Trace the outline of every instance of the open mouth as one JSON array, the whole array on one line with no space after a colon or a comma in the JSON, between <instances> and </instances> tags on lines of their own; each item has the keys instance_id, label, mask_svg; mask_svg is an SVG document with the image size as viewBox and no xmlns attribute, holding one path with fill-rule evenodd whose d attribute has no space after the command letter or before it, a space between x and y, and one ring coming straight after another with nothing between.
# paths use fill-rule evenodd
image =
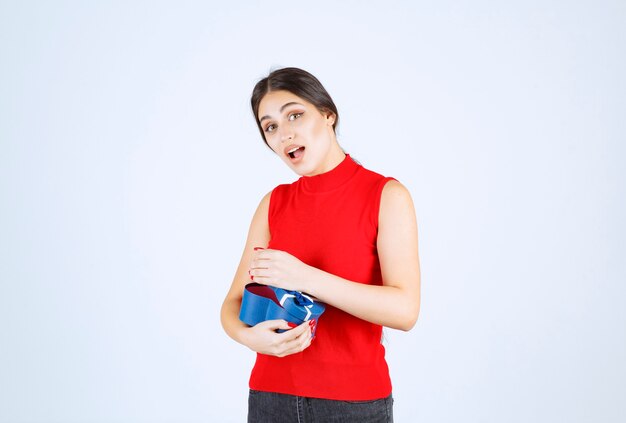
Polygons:
<instances>
[{"instance_id":1,"label":"open mouth","mask_svg":"<svg viewBox=\"0 0 626 423\"><path fill-rule=\"evenodd\" d=\"M296 159L302 156L305 148L304 146L299 146L301 147L295 147L286 152L291 159Z\"/></svg>"}]
</instances>

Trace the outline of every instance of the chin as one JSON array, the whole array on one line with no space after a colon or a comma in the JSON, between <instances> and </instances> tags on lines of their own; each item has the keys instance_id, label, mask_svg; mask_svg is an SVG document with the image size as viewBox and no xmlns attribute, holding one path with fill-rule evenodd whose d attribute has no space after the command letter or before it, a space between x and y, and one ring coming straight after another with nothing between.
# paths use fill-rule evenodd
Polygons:
<instances>
[{"instance_id":1,"label":"chin","mask_svg":"<svg viewBox=\"0 0 626 423\"><path fill-rule=\"evenodd\" d=\"M297 175L302 176L307 176L307 174L312 173L307 169L295 167L291 167L291 168Z\"/></svg>"},{"instance_id":2,"label":"chin","mask_svg":"<svg viewBox=\"0 0 626 423\"><path fill-rule=\"evenodd\" d=\"M303 159L297 163L293 163L287 159L283 159L289 168L293 170L297 174L300 176L308 176L315 172L317 168L316 157L310 155L311 151L308 156L303 157Z\"/></svg>"},{"instance_id":3,"label":"chin","mask_svg":"<svg viewBox=\"0 0 626 423\"><path fill-rule=\"evenodd\" d=\"M309 176L314 170L307 167L302 166L290 166L291 168L297 175L302 176Z\"/></svg>"}]
</instances>

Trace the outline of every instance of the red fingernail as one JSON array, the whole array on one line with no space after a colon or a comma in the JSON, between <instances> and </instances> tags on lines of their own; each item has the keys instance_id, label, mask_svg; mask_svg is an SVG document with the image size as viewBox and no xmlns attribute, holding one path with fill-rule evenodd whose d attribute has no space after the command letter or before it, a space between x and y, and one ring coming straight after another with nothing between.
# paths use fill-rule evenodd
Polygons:
<instances>
[{"instance_id":1,"label":"red fingernail","mask_svg":"<svg viewBox=\"0 0 626 423\"><path fill-rule=\"evenodd\" d=\"M290 328L294 328L298 326L298 325L295 324L291 322L287 322L287 324Z\"/></svg>"},{"instance_id":2,"label":"red fingernail","mask_svg":"<svg viewBox=\"0 0 626 423\"><path fill-rule=\"evenodd\" d=\"M254 280L254 276L251 275L250 278L251 276L251 280Z\"/></svg>"},{"instance_id":3,"label":"red fingernail","mask_svg":"<svg viewBox=\"0 0 626 423\"><path fill-rule=\"evenodd\" d=\"M254 247L254 251L265 249L262 247Z\"/></svg>"},{"instance_id":4,"label":"red fingernail","mask_svg":"<svg viewBox=\"0 0 626 423\"><path fill-rule=\"evenodd\" d=\"M310 320L309 322L309 326L312 327L315 325L315 320Z\"/></svg>"}]
</instances>

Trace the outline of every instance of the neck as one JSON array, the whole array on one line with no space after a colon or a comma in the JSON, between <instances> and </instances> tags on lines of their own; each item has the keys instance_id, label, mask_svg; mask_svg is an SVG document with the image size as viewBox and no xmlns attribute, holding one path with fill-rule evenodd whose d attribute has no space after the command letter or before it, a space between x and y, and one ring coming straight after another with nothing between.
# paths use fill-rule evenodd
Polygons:
<instances>
[{"instance_id":1,"label":"neck","mask_svg":"<svg viewBox=\"0 0 626 423\"><path fill-rule=\"evenodd\" d=\"M296 183L305 191L311 193L320 193L333 190L341 186L349 181L361 167L349 155L342 152L344 159L333 168L325 172L310 176L301 176Z\"/></svg>"},{"instance_id":2,"label":"neck","mask_svg":"<svg viewBox=\"0 0 626 423\"><path fill-rule=\"evenodd\" d=\"M313 176L321 174L329 171L333 169L338 165L345 159L346 155L343 150L339 146L339 145L336 141L331 144L331 148L327 155L327 156L323 163L319 167L309 174L303 176Z\"/></svg>"}]
</instances>

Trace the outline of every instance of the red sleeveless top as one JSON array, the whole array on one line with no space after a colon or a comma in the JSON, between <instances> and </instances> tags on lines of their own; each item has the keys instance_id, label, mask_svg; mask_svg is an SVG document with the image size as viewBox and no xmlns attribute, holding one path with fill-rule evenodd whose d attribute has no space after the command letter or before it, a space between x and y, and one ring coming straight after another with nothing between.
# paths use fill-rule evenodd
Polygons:
<instances>
[{"instance_id":1,"label":"red sleeveless top","mask_svg":"<svg viewBox=\"0 0 626 423\"><path fill-rule=\"evenodd\" d=\"M380 198L384 184L391 179L366 169L348 155L340 164L328 172L310 177L303 176L293 183L278 186L271 192L269 210L269 227L271 238L268 248L286 251L307 264L351 281L365 284L382 285L382 279L376 244ZM339 400L371 400L388 396L392 390L384 348L381 343L382 325L369 323L328 305L318 322L315 341L302 352L280 358L258 353L249 383L250 389L303 396Z\"/></svg>"}]
</instances>

